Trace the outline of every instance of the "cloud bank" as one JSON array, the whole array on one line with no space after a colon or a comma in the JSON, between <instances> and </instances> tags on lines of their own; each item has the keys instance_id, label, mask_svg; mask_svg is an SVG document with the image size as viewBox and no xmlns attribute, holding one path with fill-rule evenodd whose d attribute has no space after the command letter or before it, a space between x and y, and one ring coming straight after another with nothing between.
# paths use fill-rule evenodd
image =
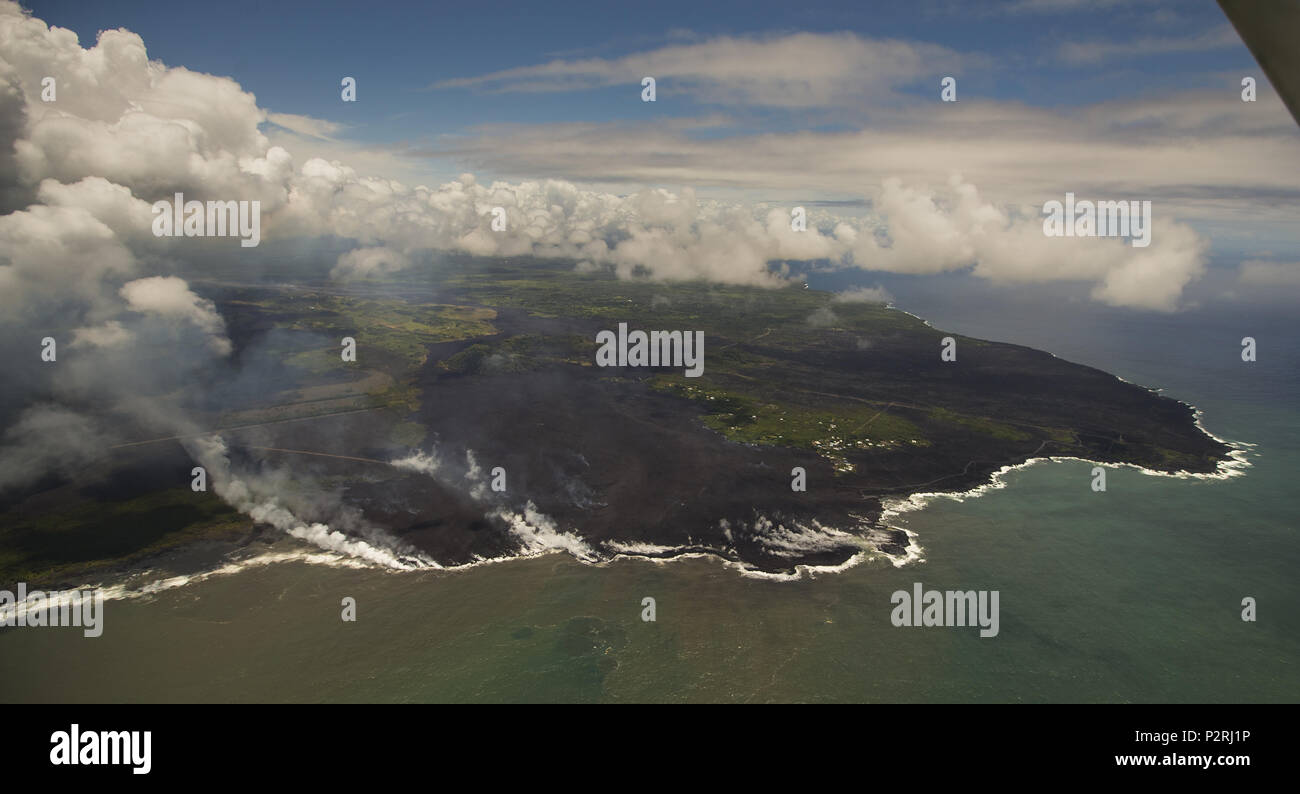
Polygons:
<instances>
[{"instance_id":1,"label":"cloud bank","mask_svg":"<svg viewBox=\"0 0 1300 794\"><path fill-rule=\"evenodd\" d=\"M232 346L217 308L177 275L178 266L200 253L253 264L261 254L232 240L153 236L151 204L180 193L193 200L260 201L263 241L341 238L355 246L338 257L331 275L338 280L381 277L412 266L427 251L564 258L632 277L780 286L792 277L787 263L815 259L825 266L920 274L965 270L1001 283L1073 281L1091 285L1092 297L1109 304L1166 311L1177 308L1181 291L1204 270L1205 240L1158 208L1151 248L1134 250L1121 240L1044 238L1036 207L1002 197L988 198L976 184L995 180L1001 154L958 142L938 165L900 129L841 135L835 147L822 151L818 135L773 136L737 148L682 137L681 126L653 128L640 137L609 140L597 124L557 144L535 129L515 139L487 131L470 152L533 167L543 177L558 164L575 180L622 174L641 184L629 193L587 189L560 177L481 183L472 173L433 187L367 175L342 161L297 157L263 130L273 125L325 140L339 132L338 124L265 110L236 81L150 60L143 39L126 29L104 31L88 49L68 30L50 27L10 2L0 2L0 323L17 357L32 358L36 340L48 335L61 341L58 379L33 374L4 398L13 418L0 443L0 489L32 482L42 472L88 460L115 436L89 418L111 409L159 431L193 432L188 405L192 384L228 371ZM802 34L767 40L718 39L611 62L566 62L463 80L460 86L522 89L542 80L588 84L653 70L706 97L793 107L803 101L832 102L845 92L889 90L956 56L906 43ZM823 179L870 197L870 213L845 217L812 206L805 232L791 228L791 207L704 199L686 181L791 187ZM992 109L976 107L953 116L958 131L1000 124ZM1029 163L1077 156L1079 151L1050 143L1024 155ZM793 82L772 65L795 60L823 70ZM1022 109L1012 120L1048 129L1068 125ZM671 151L667 167L637 151ZM55 79L56 101L41 98L46 77ZM1173 112L1161 122L1176 127L1186 117ZM967 155L977 178L955 166ZM844 146L860 148L856 158L843 159Z\"/></svg>"}]
</instances>

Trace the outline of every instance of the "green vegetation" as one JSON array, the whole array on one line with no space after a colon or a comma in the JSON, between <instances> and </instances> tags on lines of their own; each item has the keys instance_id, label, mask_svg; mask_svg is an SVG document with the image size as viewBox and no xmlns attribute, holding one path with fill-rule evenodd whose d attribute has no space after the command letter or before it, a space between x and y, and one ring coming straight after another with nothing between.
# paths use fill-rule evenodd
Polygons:
<instances>
[{"instance_id":1,"label":"green vegetation","mask_svg":"<svg viewBox=\"0 0 1300 794\"><path fill-rule=\"evenodd\" d=\"M618 279L607 273L575 273L567 263L525 259L510 261L449 257L431 276L435 284L384 282L381 294L439 295L439 303L266 288L240 288L232 305L268 360L287 363L273 392L232 408L217 426L229 428L364 411L364 441L420 447L429 431L413 414L428 407L420 385L448 378L451 393L489 395L511 383L474 384L473 378L581 378L582 399L618 399L634 394L628 410L649 406L654 422L693 422L736 443L811 451L829 460L843 492L878 497L926 488L966 488L1003 464L1042 454L1131 463L1166 471L1212 471L1226 449L1197 430L1186 407L1087 367L1074 365L1038 351L945 333L881 304L837 302L831 294L789 286L760 287ZM37 515L14 511L0 516L0 579L38 583L90 575L201 538L238 537L250 524L210 494L192 494L186 485L119 502L81 502ZM593 370L597 330L613 330L623 321L632 329L702 331L705 340L703 377L687 378L680 367ZM548 416L515 416L522 444ZM339 341L347 335L357 340L357 362L341 362ZM957 339L958 361L945 363L938 355L945 335Z\"/></svg>"},{"instance_id":2,"label":"green vegetation","mask_svg":"<svg viewBox=\"0 0 1300 794\"><path fill-rule=\"evenodd\" d=\"M20 581L36 586L94 576L111 567L130 564L198 539L237 538L249 528L252 522L211 493L193 493L188 484L119 502L83 503L27 515L14 509L0 517L0 587Z\"/></svg>"},{"instance_id":3,"label":"green vegetation","mask_svg":"<svg viewBox=\"0 0 1300 794\"><path fill-rule=\"evenodd\" d=\"M391 298L367 298L312 292L250 290L235 304L256 307L259 312L275 317L277 326L292 335L278 338L279 354L296 377L296 390L268 396L271 404L237 411L222 418L222 425L227 427L377 408L394 411L392 441L401 443L425 437L405 420L406 415L418 409L421 395L416 379L427 358L429 345L489 336L498 333L492 322L496 315L494 309L456 304L409 302ZM342 338L351 337L358 343L356 363L341 360ZM304 342L298 346L291 346L298 337ZM331 341L322 347L321 336Z\"/></svg>"},{"instance_id":4,"label":"green vegetation","mask_svg":"<svg viewBox=\"0 0 1300 794\"><path fill-rule=\"evenodd\" d=\"M845 452L852 450L888 449L904 443L927 444L917 427L905 419L865 405L843 404L833 405L835 410L813 403L793 401L768 402L742 394L695 384L675 376L657 375L651 381L652 388L686 397L705 408L704 424L733 440L742 443L796 447L818 451L836 464L837 471L850 471L853 467L847 463Z\"/></svg>"},{"instance_id":5,"label":"green vegetation","mask_svg":"<svg viewBox=\"0 0 1300 794\"><path fill-rule=\"evenodd\" d=\"M309 330L335 337L352 336L366 356L381 352L380 368L394 375L413 372L423 365L429 344L475 338L497 333L491 322L496 313L490 309L459 305L424 303L408 303L396 300L365 299L318 294L309 294L293 299L290 306L278 306L302 313L286 326L291 330ZM331 368L337 365L339 349L333 348L320 352ZM310 304L309 311L303 311L305 302ZM319 372L319 365L312 365L312 371Z\"/></svg>"},{"instance_id":6,"label":"green vegetation","mask_svg":"<svg viewBox=\"0 0 1300 794\"><path fill-rule=\"evenodd\" d=\"M994 438L1016 441L1024 441L1033 437L1031 433L984 417L975 417L959 415L945 408L935 408L930 411L930 415L935 421L946 424L959 426L971 431ZM1061 438L1061 433L1055 433L1053 438Z\"/></svg>"},{"instance_id":7,"label":"green vegetation","mask_svg":"<svg viewBox=\"0 0 1300 794\"><path fill-rule=\"evenodd\" d=\"M465 301L490 307L523 309L535 318L581 320L593 329L614 329L622 321L631 328L703 331L705 338L705 377L687 380L680 373L610 370L609 377L640 382L704 407L703 425L737 442L813 449L833 460L841 472L892 454L959 461L1011 459L1040 451L1103 460L1129 460L1164 469L1212 470L1222 447L1187 426L1186 410L1170 401L1150 402L1148 395L1101 372L1077 366L1038 351L945 333L879 303L837 302L831 294L789 286L753 287L697 282L659 282L646 279L617 279L610 273L577 273L562 264L526 258L507 262L460 259L447 264L446 283ZM483 372L488 350L476 350L446 368L466 374ZM579 337L585 346L549 362L591 365L594 341ZM956 338L960 364L941 362L938 349L944 336Z\"/></svg>"}]
</instances>

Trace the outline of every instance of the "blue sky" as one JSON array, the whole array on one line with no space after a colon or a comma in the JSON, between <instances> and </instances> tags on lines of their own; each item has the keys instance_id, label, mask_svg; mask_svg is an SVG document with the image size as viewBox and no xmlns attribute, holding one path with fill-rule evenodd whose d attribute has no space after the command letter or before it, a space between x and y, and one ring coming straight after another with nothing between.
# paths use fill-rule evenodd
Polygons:
<instances>
[{"instance_id":1,"label":"blue sky","mask_svg":"<svg viewBox=\"0 0 1300 794\"><path fill-rule=\"evenodd\" d=\"M345 123L349 138L376 143L427 141L483 124L629 120L695 115L712 107L689 96L675 96L665 85L655 106L639 102L639 86L536 93L427 88L438 81L545 63L554 59L609 58L717 36L777 36L798 31L829 33L851 31L864 37L935 43L962 53L985 55L987 63L957 73L964 97L986 97L1052 108L1213 85L1223 74L1254 70L1253 60L1242 44L1153 54L1136 48L1105 63L1063 63L1058 52L1071 42L1134 42L1144 39L1190 39L1225 29L1228 23L1214 3L1009 3L679 2L625 3L593 2L480 4L233 1L196 13L136 0L89 4L81 0L29 2L34 13L50 23L75 30L87 47L100 30L122 26L142 35L153 58L203 72L233 77L266 108ZM830 113L809 121L755 108L730 108L745 111L746 124L775 129L842 123ZM358 78L361 99L355 107L340 103L338 81L345 74ZM903 96L930 97L937 88L930 79L898 87Z\"/></svg>"}]
</instances>

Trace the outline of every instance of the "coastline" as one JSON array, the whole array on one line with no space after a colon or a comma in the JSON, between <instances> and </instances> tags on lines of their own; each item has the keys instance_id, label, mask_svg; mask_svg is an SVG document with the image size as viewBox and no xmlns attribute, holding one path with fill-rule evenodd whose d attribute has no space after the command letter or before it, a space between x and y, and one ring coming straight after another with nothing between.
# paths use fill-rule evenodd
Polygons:
<instances>
[{"instance_id":1,"label":"coastline","mask_svg":"<svg viewBox=\"0 0 1300 794\"><path fill-rule=\"evenodd\" d=\"M303 522L302 530L264 538L257 521L242 542L220 545L204 538L152 556L140 562L107 566L99 584L109 599L141 597L215 576L232 575L252 567L294 561L310 564L394 572L411 571L456 572L564 551L581 563L600 567L622 560L641 560L659 564L708 556L745 577L776 581L792 581L843 572L871 560L883 558L896 568L924 561L924 551L917 533L893 523L899 516L924 508L932 499L945 498L960 502L1006 486L1008 473L1040 463L1077 461L1107 468L1133 468L1144 474L1179 479L1225 480L1244 474L1256 445L1222 439L1203 426L1204 411L1191 404L1162 394L1162 389L1146 387L1107 372L1116 381L1139 388L1156 397L1171 400L1189 411L1193 425L1203 436L1227 448L1212 472L1165 471L1123 461L1102 461L1070 455L1038 455L997 468L972 485L948 490L918 491L895 497L869 497L879 505L875 517L851 516L858 524L847 529L816 527L860 547L838 562L822 563L797 562L785 570L765 570L744 560L731 548L699 543L667 545L587 539L572 529L560 529L552 519L531 507L487 510L505 523L521 548L511 553L477 558L465 563L443 564L430 557L415 565L391 565L350 556L345 550L324 548L305 534L311 522ZM149 579L149 575L175 559L200 554L205 546L210 557L206 568ZM930 322L889 304L887 308L910 316L932 329ZM256 542L264 547L256 553L247 553L247 545ZM808 528L796 521L792 524L802 533ZM787 531L778 516L777 530Z\"/></svg>"},{"instance_id":2,"label":"coastline","mask_svg":"<svg viewBox=\"0 0 1300 794\"><path fill-rule=\"evenodd\" d=\"M1007 474L1042 463L1079 462L1110 468L1132 468L1145 475L1177 479L1226 480L1240 476L1252 465L1249 457L1256 444L1219 438L1201 425L1202 411L1184 402L1195 411L1197 427L1209 437L1228 446L1231 450L1212 473L1156 471L1136 464L1095 461L1071 456L1039 456L1004 466L991 474L987 481L965 490L918 492L882 502L880 516L873 522L863 518L858 530L884 529L905 534L907 542L901 555L888 553L874 547L865 547L838 564L822 565L798 563L791 572L767 571L754 568L720 549L691 545L676 547L647 544L625 544L609 541L600 544L609 556L579 554L558 546L451 565L435 563L424 567L393 567L313 546L309 542L286 536L270 543L272 548L247 557L238 557L239 549L222 551L207 569L150 579L160 560L141 567L119 569L97 584L79 584L78 589L103 589L105 601L142 598L216 577L231 576L259 567L295 562L303 564L391 573L459 573L486 566L567 552L576 562L600 568L625 560L661 564L701 558L712 560L744 577L776 582L792 582L845 572L867 562L884 559L896 568L926 561L918 533L891 522L903 515L922 510L933 500L944 499L960 502L1008 487ZM6 619L8 609L16 615L26 607L23 603L0 609L0 620ZM294 543L300 546L292 550L279 550L274 547ZM194 547L177 550L176 554L192 552Z\"/></svg>"}]
</instances>

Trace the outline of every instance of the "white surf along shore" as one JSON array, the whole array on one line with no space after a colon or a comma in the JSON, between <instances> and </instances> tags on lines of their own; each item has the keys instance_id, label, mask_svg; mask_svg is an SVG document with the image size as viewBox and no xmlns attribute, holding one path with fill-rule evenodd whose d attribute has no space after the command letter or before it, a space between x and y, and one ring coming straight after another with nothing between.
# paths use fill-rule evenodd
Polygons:
<instances>
[{"instance_id":1,"label":"white surf along shore","mask_svg":"<svg viewBox=\"0 0 1300 794\"><path fill-rule=\"evenodd\" d=\"M504 524L521 545L517 553L445 566L425 555L408 550L387 552L361 541L344 542L344 535L320 523L300 521L278 508L286 535L301 542L300 548L277 549L227 561L205 572L148 579L148 569L131 575L128 580L144 584L119 583L81 586L102 589L106 600L142 598L216 577L228 576L271 565L292 562L330 567L395 572L455 572L553 553L566 553L585 565L604 566L624 559L661 564L690 559L712 559L744 576L772 581L795 581L820 575L840 573L871 560L883 560L898 568L926 560L917 533L894 522L940 498L961 502L1007 487L1009 473L1038 464L1073 461L1109 468L1130 468L1146 475L1178 479L1225 480L1244 475L1257 445L1219 438L1204 427L1202 410L1179 400L1193 411L1195 426L1208 437L1231 448L1214 473L1164 472L1129 463L1098 462L1071 456L1040 456L993 471L987 482L963 491L920 492L883 502L878 526L904 532L909 540L901 556L881 552L873 542L882 540L879 529L861 516L853 530L830 527L817 522L774 522L760 515L754 520L766 532L761 541L779 557L784 549L792 556L818 548L860 545L863 549L838 565L796 565L791 572L760 571L734 559L727 549L689 543L677 547L643 543L600 542L595 548L574 531L567 531L529 502L518 508L491 502L485 476L468 449L465 466L450 471L437 454L419 450L389 463L398 468L418 472L463 488L485 506L485 515ZM256 519L273 507L262 503L253 511L247 503L233 505ZM1157 396L1162 390L1143 387Z\"/></svg>"}]
</instances>

